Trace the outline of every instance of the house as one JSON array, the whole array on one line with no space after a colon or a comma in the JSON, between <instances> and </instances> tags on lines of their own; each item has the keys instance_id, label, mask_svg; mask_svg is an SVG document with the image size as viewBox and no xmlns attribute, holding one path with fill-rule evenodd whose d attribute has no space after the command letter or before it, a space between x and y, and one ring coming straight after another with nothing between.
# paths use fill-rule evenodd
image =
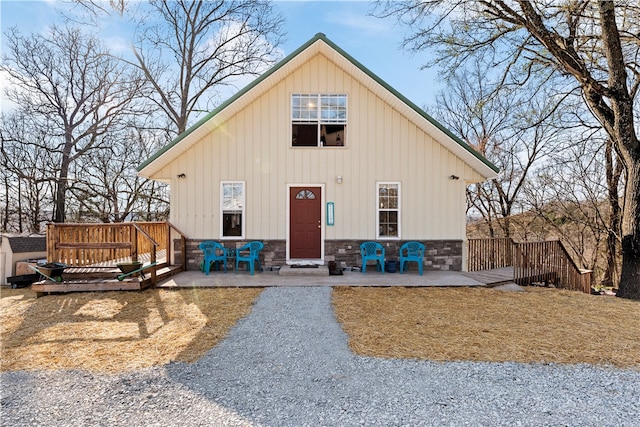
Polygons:
<instances>
[{"instance_id":1,"label":"house","mask_svg":"<svg viewBox=\"0 0 640 427\"><path fill-rule=\"evenodd\" d=\"M46 237L39 235L24 236L18 235L2 234L0 237L0 278L1 284L7 284L7 278L16 275L32 274L35 272L29 268L28 264L35 265L35 262L27 262L46 258Z\"/></svg>"},{"instance_id":2,"label":"house","mask_svg":"<svg viewBox=\"0 0 640 427\"><path fill-rule=\"evenodd\" d=\"M252 240L264 241L263 266L293 264L303 261L321 264L333 260L342 265L354 266L360 263L359 246L362 241L379 240L386 248L387 258L397 258L400 245L408 240L418 240L426 244L425 269L463 270L465 239L466 186L496 177L499 169L328 39L324 34L318 34L151 157L138 168L139 175L170 184L171 222L190 238L187 247L188 268L196 269L201 258L197 245L204 240L216 240L231 248Z\"/></svg>"}]
</instances>

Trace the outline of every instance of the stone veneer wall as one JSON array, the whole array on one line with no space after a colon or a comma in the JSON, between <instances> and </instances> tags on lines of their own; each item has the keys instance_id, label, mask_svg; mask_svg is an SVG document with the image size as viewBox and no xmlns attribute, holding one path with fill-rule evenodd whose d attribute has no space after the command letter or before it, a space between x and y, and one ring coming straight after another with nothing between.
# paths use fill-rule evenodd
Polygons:
<instances>
[{"instance_id":1,"label":"stone veneer wall","mask_svg":"<svg viewBox=\"0 0 640 427\"><path fill-rule=\"evenodd\" d=\"M260 253L260 259L263 267L266 268L283 265L286 263L286 240L270 240L268 241L262 241L264 244L264 248ZM187 270L199 270L201 261L203 260L203 253L198 247L203 240L193 240L189 239L186 244L187 262ZM217 241L227 248L239 248L251 240L241 241L237 241ZM180 240L175 240L174 244L175 250L175 263L178 264L182 262L182 254L180 250Z\"/></svg>"},{"instance_id":2,"label":"stone veneer wall","mask_svg":"<svg viewBox=\"0 0 640 427\"><path fill-rule=\"evenodd\" d=\"M455 240L433 240L431 241L421 241L425 246L424 270L441 270L462 271L462 249L463 241ZM360 266L361 262L360 249L361 240L341 240L329 241L325 241L325 261L334 261L343 266ZM401 241L378 241L384 246L386 260L399 260L399 249L407 240ZM417 264L413 262L407 264L409 270L417 270Z\"/></svg>"},{"instance_id":3,"label":"stone veneer wall","mask_svg":"<svg viewBox=\"0 0 640 427\"><path fill-rule=\"evenodd\" d=\"M424 270L441 270L462 271L463 240L433 240L421 242L425 244ZM361 263L359 247L363 240L326 240L325 245L325 261L335 261L343 267L359 267ZM263 242L265 246L261 253L260 257L263 267L268 269L273 266L280 266L286 264L286 240L270 240ZM198 245L204 240L188 240L186 246L188 270L198 270L203 257ZM407 241L380 241L385 248L386 260L399 260L399 247ZM249 241L221 241L225 247L240 247ZM175 264L182 262L179 240L176 240ZM408 270L417 270L417 263L408 263Z\"/></svg>"}]
</instances>

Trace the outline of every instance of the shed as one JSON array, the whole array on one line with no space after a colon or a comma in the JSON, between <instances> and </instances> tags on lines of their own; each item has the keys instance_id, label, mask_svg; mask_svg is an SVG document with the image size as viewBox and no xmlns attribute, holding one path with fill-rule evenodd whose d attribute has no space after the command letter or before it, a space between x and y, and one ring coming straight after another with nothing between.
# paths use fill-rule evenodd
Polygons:
<instances>
[{"instance_id":1,"label":"shed","mask_svg":"<svg viewBox=\"0 0 640 427\"><path fill-rule=\"evenodd\" d=\"M2 284L7 284L7 277L24 274L31 274L34 272L27 268L22 271L17 271L16 266L19 262L31 260L37 260L46 258L46 237L42 235L31 235L27 236L19 235L2 234L0 237L1 241L0 248L0 279Z\"/></svg>"},{"instance_id":2,"label":"shed","mask_svg":"<svg viewBox=\"0 0 640 427\"><path fill-rule=\"evenodd\" d=\"M265 244L263 264L267 266L304 262L322 264L332 260L344 265L359 265L359 243L371 240L382 242L390 258L396 257L400 246L406 241L417 240L426 244L425 269L462 270L464 265L466 232L466 186L497 177L498 168L322 34L318 34L145 161L138 169L139 175L170 184L171 222L189 237L187 256L189 268L198 268L198 243L204 240L216 240L235 248L250 240L261 240Z\"/></svg>"}]
</instances>

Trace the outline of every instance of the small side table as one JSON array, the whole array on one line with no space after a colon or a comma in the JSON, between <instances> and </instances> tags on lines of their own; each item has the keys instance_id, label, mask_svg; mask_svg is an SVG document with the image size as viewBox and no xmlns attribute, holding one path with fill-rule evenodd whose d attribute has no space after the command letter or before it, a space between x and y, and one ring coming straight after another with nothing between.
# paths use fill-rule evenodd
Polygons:
<instances>
[{"instance_id":1,"label":"small side table","mask_svg":"<svg viewBox=\"0 0 640 427\"><path fill-rule=\"evenodd\" d=\"M235 247L233 248L226 248L226 253L227 261L230 260L232 261L232 270L236 271L235 270L235 263L236 253L236 249Z\"/></svg>"}]
</instances>

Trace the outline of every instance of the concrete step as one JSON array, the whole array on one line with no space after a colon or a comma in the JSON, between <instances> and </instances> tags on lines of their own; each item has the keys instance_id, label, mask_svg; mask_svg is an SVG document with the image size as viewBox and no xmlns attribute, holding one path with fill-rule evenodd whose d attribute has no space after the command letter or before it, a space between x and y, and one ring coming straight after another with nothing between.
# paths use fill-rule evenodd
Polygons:
<instances>
[{"instance_id":1,"label":"concrete step","mask_svg":"<svg viewBox=\"0 0 640 427\"><path fill-rule=\"evenodd\" d=\"M290 265L286 265L281 267L279 271L279 275L284 276L329 276L329 270L327 265L308 266L298 267Z\"/></svg>"}]
</instances>

